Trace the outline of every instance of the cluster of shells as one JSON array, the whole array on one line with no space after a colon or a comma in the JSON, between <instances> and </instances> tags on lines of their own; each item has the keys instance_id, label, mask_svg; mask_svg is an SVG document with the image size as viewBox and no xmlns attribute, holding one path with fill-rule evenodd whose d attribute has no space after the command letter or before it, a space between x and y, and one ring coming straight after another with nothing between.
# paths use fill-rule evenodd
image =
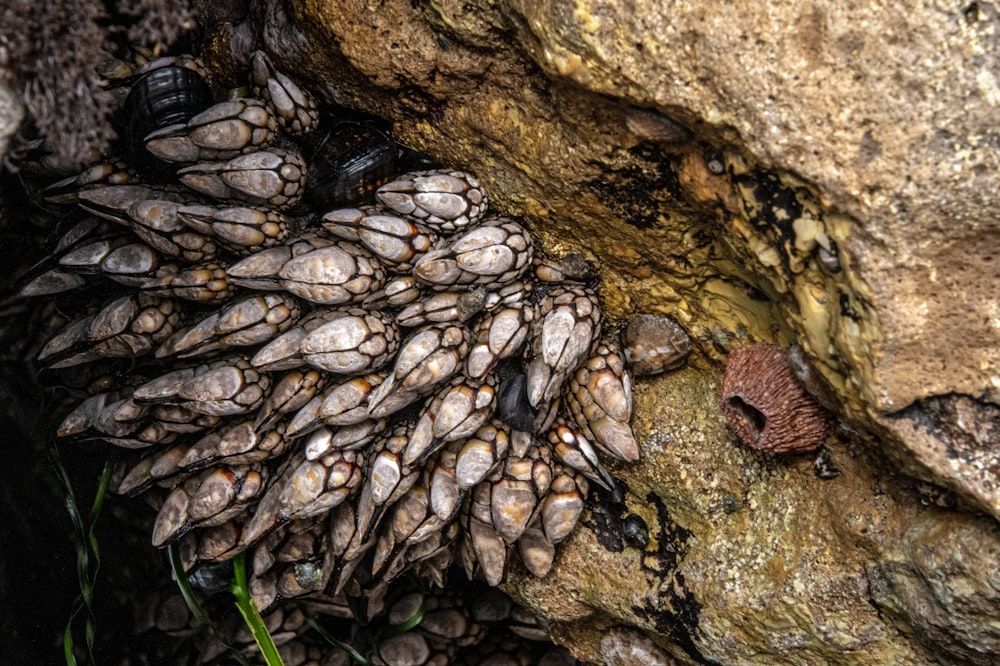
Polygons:
<instances>
[{"instance_id":1,"label":"cluster of shells","mask_svg":"<svg viewBox=\"0 0 1000 666\"><path fill-rule=\"evenodd\" d=\"M457 664L471 666L572 666L579 663L564 648L553 646L539 621L498 589L478 584L461 589L415 589L405 586L387 602L385 612L362 625L355 621L354 610L332 599L312 596L282 603L263 618L285 666L347 666L363 662L340 646L332 645L326 636L334 636L369 663L378 666L404 666ZM259 654L254 638L239 616L220 605L211 605L218 597L207 597L206 613L225 619L210 629L197 620L174 585L166 583L149 595L134 600L137 640L121 646L122 664L207 664L232 663L232 652L252 658Z\"/></svg>"},{"instance_id":2,"label":"cluster of shells","mask_svg":"<svg viewBox=\"0 0 1000 666\"><path fill-rule=\"evenodd\" d=\"M302 146L324 142L315 101L258 52L252 57L252 96L214 103L195 60L169 59L137 70L124 110L133 147L132 168L110 162L50 187L49 201L72 204L87 214L62 238L51 260L21 288L25 296L52 294L98 283L123 285L122 295L73 320L44 346L38 359L50 370L121 359L114 373L102 376L57 430L64 440L100 439L132 451L113 481L117 492L146 498L158 511L151 533L155 547L173 545L192 580L247 551L253 601L266 614L301 598L371 619L392 611L390 583L408 572L442 589L453 563L494 587L503 581L513 557L538 577L550 571L557 545L572 532L593 484L610 492L616 487L600 456L634 462L640 455L631 427L631 388L624 354L615 340L601 337L601 306L592 267L574 254L556 262L541 256L523 224L488 212L488 195L471 173L435 168L386 179L386 144L358 141L334 156L302 158ZM387 663L448 663L459 644L422 634L427 659ZM629 352L656 371L676 361L682 337L666 359L634 340Z\"/></svg>"}]
</instances>

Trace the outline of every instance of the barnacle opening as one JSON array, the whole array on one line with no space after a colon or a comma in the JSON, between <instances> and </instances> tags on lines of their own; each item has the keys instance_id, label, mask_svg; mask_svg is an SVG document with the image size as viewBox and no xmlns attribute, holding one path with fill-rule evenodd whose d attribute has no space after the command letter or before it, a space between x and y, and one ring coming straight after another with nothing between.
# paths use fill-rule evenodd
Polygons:
<instances>
[{"instance_id":1,"label":"barnacle opening","mask_svg":"<svg viewBox=\"0 0 1000 666\"><path fill-rule=\"evenodd\" d=\"M735 412L737 416L755 430L758 435L763 431L767 423L767 418L764 413L745 401L740 396L736 395L728 398L726 406Z\"/></svg>"}]
</instances>

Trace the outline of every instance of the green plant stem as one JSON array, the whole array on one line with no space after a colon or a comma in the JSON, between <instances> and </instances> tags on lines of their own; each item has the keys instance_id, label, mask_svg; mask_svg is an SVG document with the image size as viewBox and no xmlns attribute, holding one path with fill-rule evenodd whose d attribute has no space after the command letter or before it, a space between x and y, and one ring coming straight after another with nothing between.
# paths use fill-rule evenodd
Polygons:
<instances>
[{"instance_id":1,"label":"green plant stem","mask_svg":"<svg viewBox=\"0 0 1000 666\"><path fill-rule=\"evenodd\" d=\"M100 567L100 552L95 530L104 502L114 467L116 456L112 451L107 457L95 491L95 496L86 519L81 514L78 502L69 477L62 463L55 439L50 439L47 448L47 455L63 490L66 507L72 524L77 545L77 575L80 592L74 601L63 634L63 649L65 662L69 666L76 666L77 662L74 650L73 625L80 612L86 609L85 642L90 662L94 664L93 647L96 635L96 619L92 606L94 592Z\"/></svg>"},{"instance_id":2,"label":"green plant stem","mask_svg":"<svg viewBox=\"0 0 1000 666\"><path fill-rule=\"evenodd\" d=\"M181 559L178 545L175 541L168 546L168 555L175 581L188 608L197 620L209 627L214 637L229 650L233 659L243 666L250 666L248 659L222 637L216 625L205 611L191 585L189 577L183 566Z\"/></svg>"},{"instance_id":3,"label":"green plant stem","mask_svg":"<svg viewBox=\"0 0 1000 666\"><path fill-rule=\"evenodd\" d=\"M351 659L356 663L362 666L370 666L370 661L368 660L350 645L335 638L325 629L320 625L315 617L307 614L306 619L311 628L317 632L322 638L332 645L346 652Z\"/></svg>"},{"instance_id":4,"label":"green plant stem","mask_svg":"<svg viewBox=\"0 0 1000 666\"><path fill-rule=\"evenodd\" d=\"M283 666L283 662L279 654L271 636L260 614L254 605L250 595L247 582L245 553L241 553L234 558L234 579L230 585L230 589L236 600L236 605L253 636L259 648L267 666Z\"/></svg>"},{"instance_id":5,"label":"green plant stem","mask_svg":"<svg viewBox=\"0 0 1000 666\"><path fill-rule=\"evenodd\" d=\"M175 541L168 546L168 555L174 577L183 598L190 611L199 622L210 625L210 620L200 603L191 586L188 576L183 567L180 557L178 545Z\"/></svg>"}]
</instances>

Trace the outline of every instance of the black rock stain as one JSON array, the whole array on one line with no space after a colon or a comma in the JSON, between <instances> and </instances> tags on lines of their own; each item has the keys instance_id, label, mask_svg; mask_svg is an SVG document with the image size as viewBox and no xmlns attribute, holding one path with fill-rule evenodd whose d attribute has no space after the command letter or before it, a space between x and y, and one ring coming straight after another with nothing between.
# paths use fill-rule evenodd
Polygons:
<instances>
[{"instance_id":1,"label":"black rock stain","mask_svg":"<svg viewBox=\"0 0 1000 666\"><path fill-rule=\"evenodd\" d=\"M778 231L782 238L794 242L795 236L792 223L802 215L803 209L796 190L783 184L776 173L764 170L757 170L747 174L732 177L735 182L752 192L754 199L759 206L759 210L755 211L750 201L745 206L745 212L752 223L759 229L773 228Z\"/></svg>"},{"instance_id":2,"label":"black rock stain","mask_svg":"<svg viewBox=\"0 0 1000 666\"><path fill-rule=\"evenodd\" d=\"M618 553L625 549L624 533L625 535L624 520L627 508L623 502L615 501L608 493L604 492L597 495L596 502L591 496L592 504L588 519L580 521L582 525L591 530L599 543L606 551ZM620 480L619 484L624 485Z\"/></svg>"},{"instance_id":3,"label":"black rock stain","mask_svg":"<svg viewBox=\"0 0 1000 666\"><path fill-rule=\"evenodd\" d=\"M657 522L650 526L650 544L655 543L655 551L648 546L643 549L641 568L661 581L658 594L660 603L654 605L648 601L632 607L636 615L650 621L658 632L668 636L676 643L696 662L702 664L718 663L704 657L693 640L697 632L702 605L686 587L683 574L677 572L677 567L688 551L687 543L692 533L674 522L661 498L651 491L644 500L657 509ZM593 532L599 544L610 552L622 552L626 547L626 521L631 513L625 503L613 501L603 494L592 505L589 518L581 523Z\"/></svg>"},{"instance_id":4,"label":"black rock stain","mask_svg":"<svg viewBox=\"0 0 1000 666\"><path fill-rule=\"evenodd\" d=\"M804 209L802 201L812 198L805 188L791 187L782 183L777 173L762 169L758 169L746 174L733 175L733 182L752 194L752 200L747 200L743 208L748 220L761 232L771 232L774 236L774 246L782 251L782 260L785 271L790 270L790 264L795 245L796 236L793 225L796 220L802 217Z\"/></svg>"},{"instance_id":5,"label":"black rock stain","mask_svg":"<svg viewBox=\"0 0 1000 666\"><path fill-rule=\"evenodd\" d=\"M668 210L683 202L682 189L675 169L670 161L666 159L655 145L645 142L628 151L641 162L637 165L612 171L589 183L591 190L618 218L641 230L649 229L655 225L661 216L668 217Z\"/></svg>"},{"instance_id":6,"label":"black rock stain","mask_svg":"<svg viewBox=\"0 0 1000 666\"><path fill-rule=\"evenodd\" d=\"M661 581L658 593L660 603L654 605L647 600L643 605L633 605L633 611L639 616L651 621L658 632L667 635L676 643L697 663L706 664L718 663L703 657L693 638L698 633L699 615L703 606L686 587L684 576L676 569L687 553L691 532L674 523L661 498L651 491L644 499L657 509L658 522L651 530L655 535L656 552L646 551L641 568Z\"/></svg>"}]
</instances>

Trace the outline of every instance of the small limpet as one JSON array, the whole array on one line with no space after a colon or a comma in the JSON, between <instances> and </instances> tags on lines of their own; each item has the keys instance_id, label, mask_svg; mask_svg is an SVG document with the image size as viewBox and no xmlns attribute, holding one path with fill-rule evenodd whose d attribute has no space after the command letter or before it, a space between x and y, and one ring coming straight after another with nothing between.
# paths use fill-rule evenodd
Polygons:
<instances>
[{"instance_id":1,"label":"small limpet","mask_svg":"<svg viewBox=\"0 0 1000 666\"><path fill-rule=\"evenodd\" d=\"M684 329L667 317L650 314L637 314L630 318L625 331L623 349L633 375L638 376L654 375L683 366L691 349L690 338Z\"/></svg>"}]
</instances>

